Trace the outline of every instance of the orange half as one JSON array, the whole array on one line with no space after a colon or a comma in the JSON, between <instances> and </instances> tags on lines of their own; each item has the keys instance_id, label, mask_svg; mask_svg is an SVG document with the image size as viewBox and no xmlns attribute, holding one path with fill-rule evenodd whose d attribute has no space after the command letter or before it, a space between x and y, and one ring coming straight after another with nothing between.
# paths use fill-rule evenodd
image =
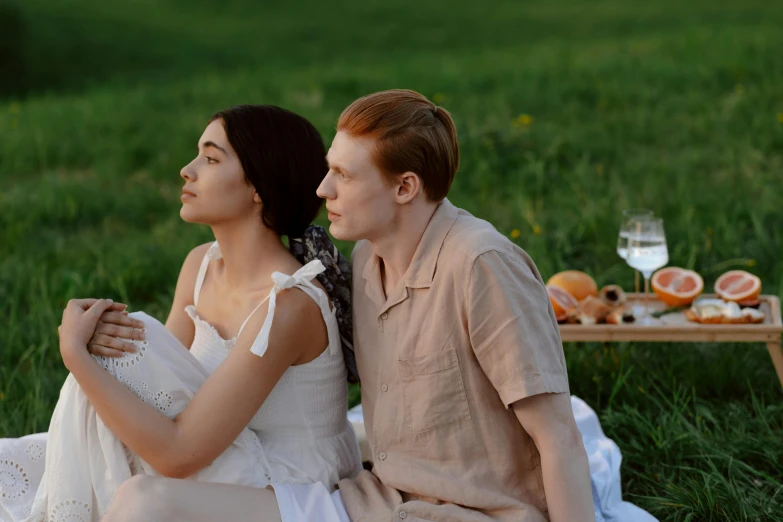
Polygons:
<instances>
[{"instance_id":1,"label":"orange half","mask_svg":"<svg viewBox=\"0 0 783 522\"><path fill-rule=\"evenodd\" d=\"M690 304L703 292L704 284L702 277L697 273L693 271L677 267L666 267L656 272L651 281L653 290L659 299L669 306L674 307L684 306Z\"/></svg>"},{"instance_id":2,"label":"orange half","mask_svg":"<svg viewBox=\"0 0 783 522\"><path fill-rule=\"evenodd\" d=\"M589 296L596 296L598 293L598 288L594 279L584 272L573 270L567 270L554 275L545 283L549 286L556 286L566 291L578 301L581 301Z\"/></svg>"},{"instance_id":3,"label":"orange half","mask_svg":"<svg viewBox=\"0 0 783 522\"><path fill-rule=\"evenodd\" d=\"M739 270L734 270L721 275L715 283L715 292L723 299L727 301L750 301L754 300L760 295L762 286L761 281L758 277L745 271Z\"/></svg>"},{"instance_id":4,"label":"orange half","mask_svg":"<svg viewBox=\"0 0 783 522\"><path fill-rule=\"evenodd\" d=\"M579 306L579 303L573 295L559 287L551 285L547 285L546 287L550 300L555 312L558 321L564 320L569 311Z\"/></svg>"}]
</instances>

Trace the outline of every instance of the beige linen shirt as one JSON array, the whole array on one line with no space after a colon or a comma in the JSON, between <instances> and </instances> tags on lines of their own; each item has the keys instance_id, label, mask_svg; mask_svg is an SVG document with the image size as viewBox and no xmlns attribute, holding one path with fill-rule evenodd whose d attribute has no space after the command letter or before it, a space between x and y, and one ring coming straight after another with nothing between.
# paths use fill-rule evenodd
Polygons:
<instances>
[{"instance_id":1,"label":"beige linen shirt","mask_svg":"<svg viewBox=\"0 0 783 522\"><path fill-rule=\"evenodd\" d=\"M355 344L366 432L373 458L373 470L339 483L342 498L352 522L431 521L541 522L548 519L539 454L529 435L524 431L510 405L523 398L541 393L569 392L565 360L556 320L540 275L529 256L488 224L444 200L433 215L401 284L386 298L382 287L379 260L366 240L356 244L353 257L353 304Z\"/></svg>"}]
</instances>

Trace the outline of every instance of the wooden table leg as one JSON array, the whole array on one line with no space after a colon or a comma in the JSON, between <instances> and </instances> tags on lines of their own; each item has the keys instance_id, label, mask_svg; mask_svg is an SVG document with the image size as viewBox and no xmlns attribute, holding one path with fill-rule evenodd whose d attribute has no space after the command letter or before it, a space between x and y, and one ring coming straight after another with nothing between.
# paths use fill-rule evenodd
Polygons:
<instances>
[{"instance_id":1,"label":"wooden table leg","mask_svg":"<svg viewBox=\"0 0 783 522\"><path fill-rule=\"evenodd\" d=\"M780 341L776 341L772 342L768 342L767 347L778 377L782 387L783 385L783 352L781 349L781 345Z\"/></svg>"}]
</instances>

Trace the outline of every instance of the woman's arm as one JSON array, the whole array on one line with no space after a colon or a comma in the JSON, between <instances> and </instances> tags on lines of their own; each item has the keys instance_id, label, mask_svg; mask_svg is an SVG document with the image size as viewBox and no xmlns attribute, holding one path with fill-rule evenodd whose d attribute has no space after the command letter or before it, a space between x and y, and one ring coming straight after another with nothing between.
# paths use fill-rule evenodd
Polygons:
<instances>
[{"instance_id":1,"label":"woman's arm","mask_svg":"<svg viewBox=\"0 0 783 522\"><path fill-rule=\"evenodd\" d=\"M135 352L135 346L126 340L144 340L144 333L135 329L144 327L142 322L129 317L124 304L114 303L111 308L102 315L96 326L93 336L88 344L88 351L94 355L110 357L121 357L126 352ZM171 309L165 326L187 349L191 346L195 333L195 328L192 321L184 310L187 305L193 304L193 294L199 268L202 260L211 243L206 243L195 248L189 253L184 262L180 272Z\"/></svg>"},{"instance_id":2,"label":"woman's arm","mask_svg":"<svg viewBox=\"0 0 783 522\"><path fill-rule=\"evenodd\" d=\"M142 401L104 370L87 352L86 344L105 303L102 299L94 307L84 302L72 301L64 313L60 344L64 362L107 427L132 450L164 476L178 478L186 477L207 466L232 443L262 405L286 369L297 362L314 359L328 343L326 327L317 304L303 292L287 290L279 293L267 351L262 358L250 352L250 348L264 320L264 315L259 313L227 358L206 381L183 412L174 419L170 419Z\"/></svg>"},{"instance_id":3,"label":"woman's arm","mask_svg":"<svg viewBox=\"0 0 783 522\"><path fill-rule=\"evenodd\" d=\"M199 269L206 253L212 243L205 243L195 248L189 253L184 262L179 275L171 308L165 326L186 348L190 348L195 335L195 327L191 319L184 310L186 306L193 304L194 290Z\"/></svg>"}]
</instances>

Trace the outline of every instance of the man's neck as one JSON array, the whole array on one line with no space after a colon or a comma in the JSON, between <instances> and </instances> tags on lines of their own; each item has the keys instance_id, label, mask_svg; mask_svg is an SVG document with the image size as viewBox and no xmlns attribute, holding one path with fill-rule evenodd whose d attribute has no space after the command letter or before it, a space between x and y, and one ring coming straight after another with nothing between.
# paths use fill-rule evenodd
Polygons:
<instances>
[{"instance_id":1,"label":"man's neck","mask_svg":"<svg viewBox=\"0 0 783 522\"><path fill-rule=\"evenodd\" d=\"M224 265L225 280L230 289L252 288L254 283L258 281L259 273L271 272L285 250L284 246L279 236L259 222L257 216L250 219L211 225L214 235L220 247Z\"/></svg>"},{"instance_id":2,"label":"man's neck","mask_svg":"<svg viewBox=\"0 0 783 522\"><path fill-rule=\"evenodd\" d=\"M380 265L381 279L384 292L387 299L390 294L401 282L412 261L419 244L430 221L438 207L437 204L423 203L405 208L396 218L392 225L382 237L371 240L374 253L380 258Z\"/></svg>"}]
</instances>

